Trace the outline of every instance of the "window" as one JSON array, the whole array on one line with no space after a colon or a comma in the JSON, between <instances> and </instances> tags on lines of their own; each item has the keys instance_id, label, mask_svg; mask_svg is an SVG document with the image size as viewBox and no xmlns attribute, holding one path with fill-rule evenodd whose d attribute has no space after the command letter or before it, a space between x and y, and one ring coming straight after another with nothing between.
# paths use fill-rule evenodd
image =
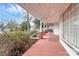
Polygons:
<instances>
[{"instance_id":1,"label":"window","mask_svg":"<svg viewBox=\"0 0 79 59\"><path fill-rule=\"evenodd\" d=\"M66 10L64 14L62 15L64 15L63 20L63 31L64 37L63 35L64 39L65 40L71 44L78 49L79 49L79 4L71 4L68 9L69 10Z\"/></svg>"}]
</instances>

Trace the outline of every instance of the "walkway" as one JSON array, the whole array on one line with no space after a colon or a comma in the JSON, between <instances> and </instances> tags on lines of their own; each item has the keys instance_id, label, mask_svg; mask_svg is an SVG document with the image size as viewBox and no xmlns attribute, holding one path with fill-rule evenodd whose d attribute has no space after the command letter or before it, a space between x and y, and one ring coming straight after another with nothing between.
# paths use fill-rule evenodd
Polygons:
<instances>
[{"instance_id":1,"label":"walkway","mask_svg":"<svg viewBox=\"0 0 79 59\"><path fill-rule=\"evenodd\" d=\"M44 38L46 39L41 39L37 42L27 51L22 55L24 56L68 56L68 54L61 44L60 43L57 37L51 34L49 34L50 38L48 39Z\"/></svg>"}]
</instances>

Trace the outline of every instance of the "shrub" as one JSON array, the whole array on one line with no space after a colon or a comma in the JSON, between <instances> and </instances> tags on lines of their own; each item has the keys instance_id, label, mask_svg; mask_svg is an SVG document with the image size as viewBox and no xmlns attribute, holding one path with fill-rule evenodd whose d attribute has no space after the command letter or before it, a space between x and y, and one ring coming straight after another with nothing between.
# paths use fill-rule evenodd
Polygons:
<instances>
[{"instance_id":1,"label":"shrub","mask_svg":"<svg viewBox=\"0 0 79 59\"><path fill-rule=\"evenodd\" d=\"M32 43L31 42L30 36L30 32L14 31L10 32L4 33L0 36L0 49L1 47L0 51L0 55L11 55L15 56L22 55L27 49L31 47Z\"/></svg>"}]
</instances>

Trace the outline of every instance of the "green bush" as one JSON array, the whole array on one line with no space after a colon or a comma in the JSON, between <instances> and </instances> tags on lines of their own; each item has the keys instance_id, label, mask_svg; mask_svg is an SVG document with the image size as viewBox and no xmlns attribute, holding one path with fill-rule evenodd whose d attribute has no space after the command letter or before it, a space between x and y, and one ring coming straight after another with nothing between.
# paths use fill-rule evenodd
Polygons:
<instances>
[{"instance_id":1,"label":"green bush","mask_svg":"<svg viewBox=\"0 0 79 59\"><path fill-rule=\"evenodd\" d=\"M27 49L31 47L32 44L31 41L30 37L31 33L29 32L17 31L13 31L11 32L3 33L0 37L0 55L11 55L15 56L22 55Z\"/></svg>"}]
</instances>

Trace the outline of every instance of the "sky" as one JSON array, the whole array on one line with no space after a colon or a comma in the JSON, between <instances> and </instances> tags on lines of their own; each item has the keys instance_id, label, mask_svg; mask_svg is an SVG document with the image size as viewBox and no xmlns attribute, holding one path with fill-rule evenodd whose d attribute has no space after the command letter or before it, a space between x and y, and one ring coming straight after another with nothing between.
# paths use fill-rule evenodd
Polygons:
<instances>
[{"instance_id":1,"label":"sky","mask_svg":"<svg viewBox=\"0 0 79 59\"><path fill-rule=\"evenodd\" d=\"M23 19L24 17L26 12L25 11L25 10L18 5L14 3L0 3L0 24L2 22L6 23L10 20L15 20L17 22L15 23L19 23L24 20Z\"/></svg>"}]
</instances>

